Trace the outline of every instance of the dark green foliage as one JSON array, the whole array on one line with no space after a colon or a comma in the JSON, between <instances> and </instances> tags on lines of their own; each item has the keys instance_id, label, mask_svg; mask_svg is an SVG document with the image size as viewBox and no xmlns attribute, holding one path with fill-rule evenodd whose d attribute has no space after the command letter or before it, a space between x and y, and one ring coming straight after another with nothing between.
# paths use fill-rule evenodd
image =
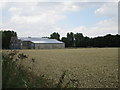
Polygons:
<instances>
[{"instance_id":1,"label":"dark green foliage","mask_svg":"<svg viewBox=\"0 0 120 90\"><path fill-rule=\"evenodd\" d=\"M2 87L5 88L34 88L38 87L39 88L43 88L43 87L45 88L49 86L48 84L47 86L47 80L42 76L37 76L33 74L35 73L29 72L20 64L19 66L17 63L18 62L13 60L13 56L9 55L3 54L2 59L3 59L2 66L2 82L3 80L2 85Z\"/></svg>"},{"instance_id":2,"label":"dark green foliage","mask_svg":"<svg viewBox=\"0 0 120 90\"><path fill-rule=\"evenodd\" d=\"M65 48L66 47L70 46L68 44L68 39L66 37L62 37L61 42L62 40L65 44Z\"/></svg>"},{"instance_id":3,"label":"dark green foliage","mask_svg":"<svg viewBox=\"0 0 120 90\"><path fill-rule=\"evenodd\" d=\"M18 69L16 62L15 61L11 61L13 60L7 56L4 56L3 54L3 57L2 70L3 68L2 73L2 79L3 83L2 81L2 87L5 88L14 88L18 87L16 88L25 87L24 84L23 80L26 78L26 75L24 75L28 72L24 72L26 71L21 68L23 67L19 68ZM15 83L16 82L18 83Z\"/></svg>"},{"instance_id":4,"label":"dark green foliage","mask_svg":"<svg viewBox=\"0 0 120 90\"><path fill-rule=\"evenodd\" d=\"M67 41L68 47L74 47L74 33L70 32L71 33L67 33Z\"/></svg>"},{"instance_id":5,"label":"dark green foliage","mask_svg":"<svg viewBox=\"0 0 120 90\"><path fill-rule=\"evenodd\" d=\"M72 33L67 33L67 37L62 37L61 41L63 41L64 42L66 47L120 47L120 35L116 34L118 35L113 35L109 34L107 35L102 37L101 35L101 37L97 36L99 37L90 38L86 36L85 38L82 33L77 33L75 34L71 32Z\"/></svg>"},{"instance_id":6,"label":"dark green foliage","mask_svg":"<svg viewBox=\"0 0 120 90\"><path fill-rule=\"evenodd\" d=\"M113 35L109 34L105 36L101 37L103 36L99 37L98 35L98 37L90 38L86 36L85 38L82 33L77 33L75 34L72 32L68 33L67 32L67 37L62 37L61 41L62 41L64 42L66 47L120 47L120 35L116 34L118 35ZM10 43L11 37L17 37L17 33L13 31L0 31L0 37L2 34L2 49L10 49ZM55 39L60 40L60 34L56 32L55 32L50 35L50 39ZM1 36L0 38L1 40Z\"/></svg>"},{"instance_id":7,"label":"dark green foliage","mask_svg":"<svg viewBox=\"0 0 120 90\"><path fill-rule=\"evenodd\" d=\"M10 43L11 37L17 37L17 33L13 31L8 31L10 30L6 31L0 31L1 34L2 32L2 48L5 49L9 49L10 47Z\"/></svg>"},{"instance_id":8,"label":"dark green foliage","mask_svg":"<svg viewBox=\"0 0 120 90\"><path fill-rule=\"evenodd\" d=\"M61 41L63 41L64 42L66 47L74 47L75 46L74 37L74 33L70 32L71 33L67 33L67 37L62 37Z\"/></svg>"},{"instance_id":9,"label":"dark green foliage","mask_svg":"<svg viewBox=\"0 0 120 90\"><path fill-rule=\"evenodd\" d=\"M10 51L8 51L8 54L4 54L3 52L2 57L2 82L3 80L2 84L2 88L69 88L73 87L73 88L77 86L72 82L70 82L74 80L72 79L70 79L70 81L64 85L63 84L65 80L66 72L67 71L63 72L63 73L60 78L59 77L58 83L54 84L55 83L51 80L52 81L48 81L48 77L45 77L45 75L41 75L37 76L34 72L34 64L35 60L33 57L31 61L33 64L31 68L31 71L27 71L29 70L27 69L23 66L22 65L22 61L23 61L27 58L29 58L25 56L28 56L22 53L20 53L18 54L19 51L13 50ZM15 57L18 56L18 59L13 58ZM20 63L18 63L18 60L20 60Z\"/></svg>"},{"instance_id":10,"label":"dark green foliage","mask_svg":"<svg viewBox=\"0 0 120 90\"><path fill-rule=\"evenodd\" d=\"M91 43L92 41L91 46L96 47L120 47L120 35L113 35L109 34L107 35L102 37L98 37L91 39Z\"/></svg>"},{"instance_id":11,"label":"dark green foliage","mask_svg":"<svg viewBox=\"0 0 120 90\"><path fill-rule=\"evenodd\" d=\"M60 34L56 32L55 32L50 35L50 39L55 39L60 40Z\"/></svg>"},{"instance_id":12,"label":"dark green foliage","mask_svg":"<svg viewBox=\"0 0 120 90\"><path fill-rule=\"evenodd\" d=\"M84 45L83 41L84 43L84 37L82 33L76 33L75 36L75 43L76 47L83 47Z\"/></svg>"}]
</instances>

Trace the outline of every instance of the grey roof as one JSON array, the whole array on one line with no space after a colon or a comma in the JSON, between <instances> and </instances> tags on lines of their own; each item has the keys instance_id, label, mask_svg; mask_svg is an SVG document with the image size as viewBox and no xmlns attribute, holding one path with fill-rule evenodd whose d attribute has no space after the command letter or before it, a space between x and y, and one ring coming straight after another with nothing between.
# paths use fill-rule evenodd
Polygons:
<instances>
[{"instance_id":1,"label":"grey roof","mask_svg":"<svg viewBox=\"0 0 120 90\"><path fill-rule=\"evenodd\" d=\"M23 41L30 41L34 43L64 43L55 39L42 38L38 37L19 37L18 39L22 40Z\"/></svg>"}]
</instances>

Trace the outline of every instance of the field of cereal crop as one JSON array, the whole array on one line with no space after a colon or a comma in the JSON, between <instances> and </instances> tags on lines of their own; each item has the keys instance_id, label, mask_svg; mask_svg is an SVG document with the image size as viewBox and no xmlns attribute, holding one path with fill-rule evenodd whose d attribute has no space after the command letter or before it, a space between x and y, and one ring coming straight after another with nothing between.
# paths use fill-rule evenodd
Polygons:
<instances>
[{"instance_id":1,"label":"field of cereal crop","mask_svg":"<svg viewBox=\"0 0 120 90\"><path fill-rule=\"evenodd\" d=\"M30 58L35 58L35 62L34 69L36 74L45 74L49 76L49 79L53 79L55 81L53 82L58 82L58 80L63 72L66 71L66 73L64 83L70 81L70 80L77 81L79 89L80 88L93 88L97 87L104 88L108 87L110 88L114 88L118 86L118 48L80 48L78 49L58 49L40 50L20 50L20 52L25 54L29 55ZM27 60L23 63L26 67L30 65L30 64Z\"/></svg>"}]
</instances>

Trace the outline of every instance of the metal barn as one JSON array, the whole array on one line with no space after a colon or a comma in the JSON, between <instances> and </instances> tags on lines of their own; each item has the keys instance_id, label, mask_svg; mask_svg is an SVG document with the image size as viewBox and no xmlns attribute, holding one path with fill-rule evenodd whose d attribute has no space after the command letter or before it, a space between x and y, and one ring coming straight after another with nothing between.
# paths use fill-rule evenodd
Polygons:
<instances>
[{"instance_id":1,"label":"metal barn","mask_svg":"<svg viewBox=\"0 0 120 90\"><path fill-rule=\"evenodd\" d=\"M11 39L11 47L10 45L11 49L54 49L57 48L55 49L59 48L57 49L64 48L65 48L65 44L62 42L55 39L42 38L36 37L20 37L17 39L13 38L15 39Z\"/></svg>"}]
</instances>

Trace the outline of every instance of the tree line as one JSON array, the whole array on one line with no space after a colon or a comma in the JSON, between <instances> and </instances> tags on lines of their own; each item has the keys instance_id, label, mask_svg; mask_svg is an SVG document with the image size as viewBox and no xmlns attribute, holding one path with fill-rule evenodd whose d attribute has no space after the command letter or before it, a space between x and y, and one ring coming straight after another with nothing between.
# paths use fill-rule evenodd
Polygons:
<instances>
[{"instance_id":1,"label":"tree line","mask_svg":"<svg viewBox=\"0 0 120 90\"><path fill-rule=\"evenodd\" d=\"M59 41L63 41L64 42L66 47L120 47L120 35L118 34L114 35L108 34L104 36L100 36L92 38L85 36L81 33L78 33L74 34L73 32L67 33L66 37L62 37L61 40L60 39L60 34L56 32L55 32L51 34L50 37L50 38L59 40Z\"/></svg>"},{"instance_id":2,"label":"tree line","mask_svg":"<svg viewBox=\"0 0 120 90\"><path fill-rule=\"evenodd\" d=\"M85 36L81 33L75 33L75 34L72 32L67 33L66 37L62 37L60 40L60 34L57 32L55 32L49 35L51 36L46 38L52 39L56 39L65 43L65 47L120 47L120 35L116 34L117 35L106 34L108 35L102 36L100 38L100 36L92 38ZM0 35L2 36L2 49L9 49L11 37L17 37L17 33L14 31L7 30L9 31L0 31Z\"/></svg>"}]
</instances>

